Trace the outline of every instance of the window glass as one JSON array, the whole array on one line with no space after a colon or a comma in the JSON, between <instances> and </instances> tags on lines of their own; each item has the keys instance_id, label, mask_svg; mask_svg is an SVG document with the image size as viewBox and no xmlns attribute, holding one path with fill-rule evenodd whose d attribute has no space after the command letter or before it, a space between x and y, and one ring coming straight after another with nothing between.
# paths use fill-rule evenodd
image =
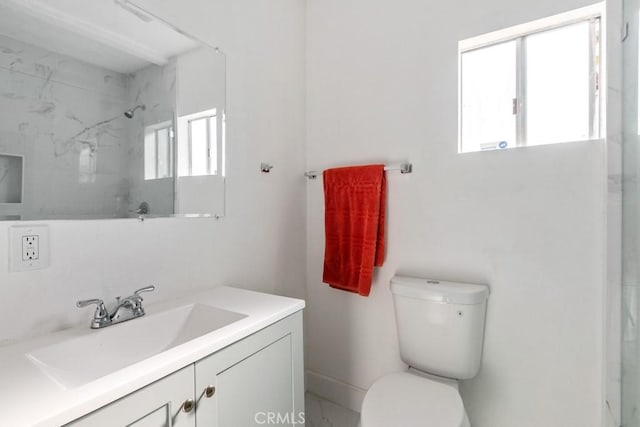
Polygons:
<instances>
[{"instance_id":1,"label":"window glass","mask_svg":"<svg viewBox=\"0 0 640 427\"><path fill-rule=\"evenodd\" d=\"M225 150L227 149L225 144L226 138L225 131L226 133L226 117L224 112L222 112L221 117L221 139L219 142L221 146L220 148L221 152L221 157L220 161L221 165L221 175L224 176L226 175L226 166L225 162L226 156Z\"/></svg>"},{"instance_id":2,"label":"window glass","mask_svg":"<svg viewBox=\"0 0 640 427\"><path fill-rule=\"evenodd\" d=\"M156 179L157 177L157 171L156 167L157 165L156 136L155 131L147 129L145 136L144 158L145 166L145 180Z\"/></svg>"},{"instance_id":3,"label":"window glass","mask_svg":"<svg viewBox=\"0 0 640 427\"><path fill-rule=\"evenodd\" d=\"M571 12L464 40L459 43L460 74L459 79L459 152L466 152L597 139L600 135L601 101L599 91L600 79L600 27L602 3Z\"/></svg>"},{"instance_id":4,"label":"window glass","mask_svg":"<svg viewBox=\"0 0 640 427\"><path fill-rule=\"evenodd\" d=\"M462 76L461 85L462 98L461 115L462 121L461 136L464 143L463 151L478 151L485 148L495 148L502 142L506 142L508 146L514 146L516 142L516 117L513 111L513 101L516 97L516 41L511 41L463 53L461 61Z\"/></svg>"},{"instance_id":5,"label":"window glass","mask_svg":"<svg viewBox=\"0 0 640 427\"><path fill-rule=\"evenodd\" d=\"M217 118L214 116L208 118L209 129L210 141L210 154L211 174L215 175L218 174L218 163L217 140Z\"/></svg>"},{"instance_id":6,"label":"window glass","mask_svg":"<svg viewBox=\"0 0 640 427\"><path fill-rule=\"evenodd\" d=\"M183 137L179 137L177 144L177 161L178 175L179 177L186 176L190 176L190 154L189 150L190 150L188 139ZM180 132L180 127L178 127L178 132ZM185 135L188 131L184 130ZM182 128L185 129L186 125Z\"/></svg>"},{"instance_id":7,"label":"window glass","mask_svg":"<svg viewBox=\"0 0 640 427\"><path fill-rule=\"evenodd\" d=\"M165 122L152 125L145 128L144 153L144 170L145 180L168 178L172 177L174 168L173 137L173 127L171 122Z\"/></svg>"},{"instance_id":8,"label":"window glass","mask_svg":"<svg viewBox=\"0 0 640 427\"><path fill-rule=\"evenodd\" d=\"M207 118L191 120L190 123L191 161L192 159L191 170L191 176L207 175L209 174L208 165L208 139Z\"/></svg>"},{"instance_id":9,"label":"window glass","mask_svg":"<svg viewBox=\"0 0 640 427\"><path fill-rule=\"evenodd\" d=\"M591 77L590 30L589 21L531 35L525 38L526 87L525 92L526 105L525 109L526 137L527 145L533 145L586 140L590 139L590 107Z\"/></svg>"},{"instance_id":10,"label":"window glass","mask_svg":"<svg viewBox=\"0 0 640 427\"><path fill-rule=\"evenodd\" d=\"M170 137L168 128L159 129L156 133L157 143L157 178L166 178L171 176L170 171L171 166L170 145Z\"/></svg>"}]
</instances>

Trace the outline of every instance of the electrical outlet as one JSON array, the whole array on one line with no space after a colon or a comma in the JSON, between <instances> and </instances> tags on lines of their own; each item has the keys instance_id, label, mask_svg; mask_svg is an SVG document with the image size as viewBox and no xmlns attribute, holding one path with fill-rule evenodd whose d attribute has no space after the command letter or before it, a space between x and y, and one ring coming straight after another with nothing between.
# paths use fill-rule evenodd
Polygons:
<instances>
[{"instance_id":1,"label":"electrical outlet","mask_svg":"<svg viewBox=\"0 0 640 427\"><path fill-rule=\"evenodd\" d=\"M22 236L22 260L24 261L39 260L39 235L30 235Z\"/></svg>"},{"instance_id":2,"label":"electrical outlet","mask_svg":"<svg viewBox=\"0 0 640 427\"><path fill-rule=\"evenodd\" d=\"M32 226L14 226L10 227L10 271L15 272L43 269L49 266L49 251L48 247L49 237L49 230L47 225L36 225Z\"/></svg>"}]
</instances>

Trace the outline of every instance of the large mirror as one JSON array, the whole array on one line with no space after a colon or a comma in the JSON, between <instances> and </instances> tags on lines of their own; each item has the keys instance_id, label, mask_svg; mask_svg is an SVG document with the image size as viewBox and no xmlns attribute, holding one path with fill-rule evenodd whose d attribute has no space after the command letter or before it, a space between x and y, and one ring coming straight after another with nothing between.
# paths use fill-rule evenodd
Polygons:
<instances>
[{"instance_id":1,"label":"large mirror","mask_svg":"<svg viewBox=\"0 0 640 427\"><path fill-rule=\"evenodd\" d=\"M224 54L157 19L126 0L0 0L0 220L76 219L181 216L224 216L226 64Z\"/></svg>"}]
</instances>

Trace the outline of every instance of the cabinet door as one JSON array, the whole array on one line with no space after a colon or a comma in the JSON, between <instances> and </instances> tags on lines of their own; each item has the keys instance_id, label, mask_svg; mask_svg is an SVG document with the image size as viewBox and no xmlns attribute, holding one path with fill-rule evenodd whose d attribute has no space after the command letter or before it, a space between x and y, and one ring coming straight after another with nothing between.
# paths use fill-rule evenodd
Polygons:
<instances>
[{"instance_id":1,"label":"cabinet door","mask_svg":"<svg viewBox=\"0 0 640 427\"><path fill-rule=\"evenodd\" d=\"M187 399L193 399L194 373L193 365L189 366L128 395L75 421L71 422L68 426L79 427L97 427L102 426L121 427L195 427L195 407L186 413L181 406Z\"/></svg>"},{"instance_id":2,"label":"cabinet door","mask_svg":"<svg viewBox=\"0 0 640 427\"><path fill-rule=\"evenodd\" d=\"M196 417L198 427L240 427L273 424L281 426L304 425L304 413L302 367L302 322L300 312L291 316L228 347L196 363L196 397L198 401ZM207 398L207 388L211 391L215 387L214 394Z\"/></svg>"}]
</instances>

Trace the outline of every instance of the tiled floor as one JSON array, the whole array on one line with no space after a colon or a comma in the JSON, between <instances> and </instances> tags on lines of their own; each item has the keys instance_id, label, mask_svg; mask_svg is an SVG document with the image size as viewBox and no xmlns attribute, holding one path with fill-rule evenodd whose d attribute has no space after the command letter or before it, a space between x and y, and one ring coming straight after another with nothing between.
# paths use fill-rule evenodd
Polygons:
<instances>
[{"instance_id":1,"label":"tiled floor","mask_svg":"<svg viewBox=\"0 0 640 427\"><path fill-rule=\"evenodd\" d=\"M305 396L305 413L306 427L357 427L359 422L360 414L351 410L335 404L313 394L307 392Z\"/></svg>"}]
</instances>

